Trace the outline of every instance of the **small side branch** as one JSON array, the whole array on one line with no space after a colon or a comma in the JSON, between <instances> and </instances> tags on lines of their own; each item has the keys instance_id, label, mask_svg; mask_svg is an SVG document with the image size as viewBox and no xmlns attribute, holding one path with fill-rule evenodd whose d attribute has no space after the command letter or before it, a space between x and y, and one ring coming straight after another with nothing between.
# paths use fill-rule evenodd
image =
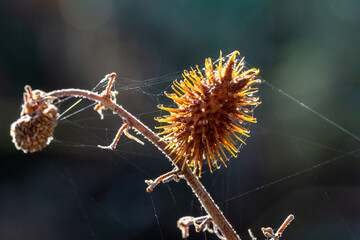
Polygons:
<instances>
[{"instance_id":1,"label":"small side branch","mask_svg":"<svg viewBox=\"0 0 360 240\"><path fill-rule=\"evenodd\" d=\"M274 240L279 240L279 239L286 228L294 219L295 218L294 215L290 214L285 220L279 228L275 234L273 230L271 227L263 228L265 227L261 228L261 229L264 235L267 239ZM250 236L252 240L256 240L250 229L248 231Z\"/></svg>"},{"instance_id":2,"label":"small side branch","mask_svg":"<svg viewBox=\"0 0 360 240\"><path fill-rule=\"evenodd\" d=\"M94 108L94 110L99 113L99 114L102 120L104 116L103 113L104 110L108 109L108 105L116 105L116 97L118 93L117 91L111 89L115 81L116 75L116 73L106 74L105 79L108 80L108 81L106 89L99 95L98 96L102 101L98 100L96 105ZM125 117L121 116L124 122L124 123L120 128L112 143L108 146L104 146L98 145L99 148L114 150L123 132L128 138L129 138L139 143L140 144L145 145L142 141L131 135L128 131L131 126L127 121Z\"/></svg>"},{"instance_id":3,"label":"small side branch","mask_svg":"<svg viewBox=\"0 0 360 240\"><path fill-rule=\"evenodd\" d=\"M125 122L121 127L113 140L113 141L110 145L106 146L104 146L98 145L99 148L106 149L114 150L115 149L118 142L123 132L128 138L129 138L139 143L140 144L144 145L144 143L140 140L133 136L128 132L129 127Z\"/></svg>"},{"instance_id":4,"label":"small side branch","mask_svg":"<svg viewBox=\"0 0 360 240\"><path fill-rule=\"evenodd\" d=\"M177 168L179 167L175 167L173 170L160 176L154 180L145 180L145 181L148 185L147 189L146 190L147 192L151 192L160 182L165 183L166 183L173 180L177 182L179 182L181 178L181 174L180 176L181 171Z\"/></svg>"},{"instance_id":5,"label":"small side branch","mask_svg":"<svg viewBox=\"0 0 360 240\"><path fill-rule=\"evenodd\" d=\"M180 230L181 230L182 234L182 238L186 238L189 237L189 226L194 225L196 233L197 232L203 231L207 231L210 233L214 233L222 240L226 240L226 239L220 232L218 228L214 223L209 215L205 215L207 216L203 216L195 218L191 216L182 217L182 218L178 220L177 225Z\"/></svg>"},{"instance_id":6,"label":"small side branch","mask_svg":"<svg viewBox=\"0 0 360 240\"><path fill-rule=\"evenodd\" d=\"M106 89L99 95L104 101L112 102L112 103L116 104L116 95L119 93L116 91L111 91L111 89L115 80L116 76L116 73L112 73L105 76L105 79L109 79ZM105 110L108 108L100 101L98 101L98 103L94 108L94 110L98 112L101 118L102 120L103 118L103 110Z\"/></svg>"},{"instance_id":7,"label":"small side branch","mask_svg":"<svg viewBox=\"0 0 360 240\"><path fill-rule=\"evenodd\" d=\"M248 229L248 232L251 238L251 240L257 240L257 239L253 234L251 230L252 229Z\"/></svg>"},{"instance_id":8,"label":"small side branch","mask_svg":"<svg viewBox=\"0 0 360 240\"><path fill-rule=\"evenodd\" d=\"M276 236L275 240L276 239L280 238L283 232L286 228L294 219L294 215L290 214L285 220L278 230L275 235Z\"/></svg>"}]
</instances>

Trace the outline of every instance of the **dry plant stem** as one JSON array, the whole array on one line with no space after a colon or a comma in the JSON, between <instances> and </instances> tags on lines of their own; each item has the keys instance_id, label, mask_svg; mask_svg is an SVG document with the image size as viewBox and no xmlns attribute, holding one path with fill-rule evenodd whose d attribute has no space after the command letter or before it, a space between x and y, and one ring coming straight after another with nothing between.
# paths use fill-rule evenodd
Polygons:
<instances>
[{"instance_id":1,"label":"dry plant stem","mask_svg":"<svg viewBox=\"0 0 360 240\"><path fill-rule=\"evenodd\" d=\"M207 231L211 233L215 233L220 240L226 240L221 234L218 230L218 228L213 222L210 216L206 215L208 216L204 216L193 218L195 217L189 216L183 217L179 219L177 225L180 230L181 230L183 238L187 238L189 235L189 226L194 225L196 232L205 231Z\"/></svg>"},{"instance_id":2,"label":"dry plant stem","mask_svg":"<svg viewBox=\"0 0 360 240\"><path fill-rule=\"evenodd\" d=\"M154 180L145 180L145 181L148 185L147 192L151 192L160 182L166 183L171 181L172 180L179 182L181 177L180 175L178 174L182 172L176 167L171 171L166 173L160 176Z\"/></svg>"},{"instance_id":3,"label":"dry plant stem","mask_svg":"<svg viewBox=\"0 0 360 240\"><path fill-rule=\"evenodd\" d=\"M115 103L110 99L89 91L78 89L63 89L61 90L53 91L48 93L47 96L60 98L66 96L73 96L82 97L96 101L100 103L105 107L111 110L122 118L130 128L134 128L162 151L168 158L174 162L170 155L170 149L165 149L167 145L165 142L161 141L159 137L145 125L119 105ZM183 177L191 188L208 214L210 215L213 221L221 232L224 237L228 240L241 240L237 234L213 200L199 180L191 170L187 164L182 167L182 162L178 161L176 165L182 172Z\"/></svg>"},{"instance_id":4,"label":"dry plant stem","mask_svg":"<svg viewBox=\"0 0 360 240\"><path fill-rule=\"evenodd\" d=\"M185 240L185 238L189 237L189 227L192 225L194 225L196 232L204 231L209 230L207 231L212 232L209 227L209 225L211 222L211 218L207 215L208 216L204 216L195 218L190 216L182 217L182 218L178 220L177 225L179 229L180 229L182 233L182 236Z\"/></svg>"},{"instance_id":5,"label":"dry plant stem","mask_svg":"<svg viewBox=\"0 0 360 240\"><path fill-rule=\"evenodd\" d=\"M291 222L292 221L294 220L294 215L290 214L285 220L278 230L275 235L279 238L279 236L280 238L282 234L285 229Z\"/></svg>"},{"instance_id":6,"label":"dry plant stem","mask_svg":"<svg viewBox=\"0 0 360 240\"><path fill-rule=\"evenodd\" d=\"M103 146L99 145L97 146L104 149L108 149L113 150L116 148L116 145L125 129L127 128L127 124L123 124L118 131L118 132L115 137L112 143L108 146Z\"/></svg>"},{"instance_id":7,"label":"dry plant stem","mask_svg":"<svg viewBox=\"0 0 360 240\"><path fill-rule=\"evenodd\" d=\"M261 228L262 231L265 237L268 239L270 238L270 240L279 240L279 239L282 235L282 234L286 228L294 219L294 215L290 214L285 220L279 228L277 232L274 235L273 229L270 227L265 228ZM250 228L249 230L249 234L251 232Z\"/></svg>"},{"instance_id":8,"label":"dry plant stem","mask_svg":"<svg viewBox=\"0 0 360 240\"><path fill-rule=\"evenodd\" d=\"M253 234L250 228L249 230L248 228L248 232L252 240L258 240L256 238Z\"/></svg>"}]
</instances>

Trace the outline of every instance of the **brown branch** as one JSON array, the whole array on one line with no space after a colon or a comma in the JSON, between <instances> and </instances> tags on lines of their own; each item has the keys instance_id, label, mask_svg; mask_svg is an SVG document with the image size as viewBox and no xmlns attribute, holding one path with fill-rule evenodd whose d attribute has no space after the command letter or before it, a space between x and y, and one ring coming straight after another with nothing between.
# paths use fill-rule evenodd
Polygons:
<instances>
[{"instance_id":1,"label":"brown branch","mask_svg":"<svg viewBox=\"0 0 360 240\"><path fill-rule=\"evenodd\" d=\"M61 89L63 90L58 90L47 93L47 97L54 97L58 98L66 96L72 96L81 97L93 100L101 104L100 109L106 108L111 110L122 118L129 128L134 128L157 147L174 163L174 159L170 156L170 150L166 148L166 143L160 140L158 136L140 121L128 112L121 106L117 104L110 98L100 94L100 95L86 90L76 89ZM211 217L214 223L219 229L225 238L229 240L239 240L240 238L232 227L199 180L190 169L190 168L186 163L183 167L180 161L175 164L181 170L181 174L187 182L187 183L192 189L195 194L206 211ZM110 78L115 75L113 74L108 75ZM109 83L107 90L110 90Z\"/></svg>"},{"instance_id":2,"label":"brown branch","mask_svg":"<svg viewBox=\"0 0 360 240\"><path fill-rule=\"evenodd\" d=\"M160 182L166 183L172 180L179 182L181 177L179 174L182 172L177 168L179 167L175 167L172 171L166 173L160 176L154 180L145 180L145 181L148 185L147 192L151 192Z\"/></svg>"},{"instance_id":3,"label":"brown branch","mask_svg":"<svg viewBox=\"0 0 360 240\"><path fill-rule=\"evenodd\" d=\"M285 220L278 230L275 235L277 238L277 239L281 237L282 234L285 229L294 219L294 215L290 214Z\"/></svg>"},{"instance_id":4,"label":"brown branch","mask_svg":"<svg viewBox=\"0 0 360 240\"><path fill-rule=\"evenodd\" d=\"M195 230L196 232L205 231L207 231L211 233L215 233L218 237L218 238L222 240L226 240L226 238L220 234L218 227L214 223L211 218L211 217L207 215L208 216L203 216L195 218L191 216L188 216L180 218L177 223L178 228L181 230L183 238L187 238L189 235L189 227L194 224Z\"/></svg>"},{"instance_id":5,"label":"brown branch","mask_svg":"<svg viewBox=\"0 0 360 240\"><path fill-rule=\"evenodd\" d=\"M294 219L294 215L290 214L285 220L279 228L277 232L275 234L272 228L270 227L265 228L261 228L261 229L263 233L266 238L272 238L269 240L279 240L279 239L282 235L283 232L286 228Z\"/></svg>"},{"instance_id":6,"label":"brown branch","mask_svg":"<svg viewBox=\"0 0 360 240\"><path fill-rule=\"evenodd\" d=\"M255 236L253 234L251 230L252 229L248 229L248 232L251 238L251 240L257 240Z\"/></svg>"},{"instance_id":7,"label":"brown branch","mask_svg":"<svg viewBox=\"0 0 360 240\"><path fill-rule=\"evenodd\" d=\"M144 143L140 140L133 136L128 133L128 129L129 127L125 122L120 128L113 141L110 145L106 146L99 145L97 146L103 149L108 149L113 150L115 149L118 142L123 132L128 138L129 138L139 143L140 144L144 145Z\"/></svg>"}]
</instances>

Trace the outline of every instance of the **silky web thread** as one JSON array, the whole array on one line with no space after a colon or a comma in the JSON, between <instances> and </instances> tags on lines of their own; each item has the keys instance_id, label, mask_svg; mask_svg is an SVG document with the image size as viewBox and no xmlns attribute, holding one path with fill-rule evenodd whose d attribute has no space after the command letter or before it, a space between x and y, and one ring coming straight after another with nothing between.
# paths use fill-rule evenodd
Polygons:
<instances>
[{"instance_id":1,"label":"silky web thread","mask_svg":"<svg viewBox=\"0 0 360 240\"><path fill-rule=\"evenodd\" d=\"M73 187L80 193L87 197L92 201L101 209L119 224L136 237L138 234L134 231L115 214L114 214L112 210L108 208L104 205L98 201L78 185L73 182L69 177L64 174L55 166L48 161L42 161L45 165L54 171L57 175L59 177L67 182Z\"/></svg>"},{"instance_id":2,"label":"silky web thread","mask_svg":"<svg viewBox=\"0 0 360 240\"><path fill-rule=\"evenodd\" d=\"M74 191L77 199L79 203L80 209L84 217L85 223L86 221L87 226L89 229L91 238L95 239L96 235L94 231L88 215L85 208L80 196L78 189L74 187ZM73 185L74 185L74 182L70 172L68 168L65 167L65 171L68 179L68 182Z\"/></svg>"},{"instance_id":3,"label":"silky web thread","mask_svg":"<svg viewBox=\"0 0 360 240\"><path fill-rule=\"evenodd\" d=\"M157 224L160 234L162 240L164 240L163 234L161 228L158 216L155 205L152 195L152 193L149 193L149 194L151 201L154 212L154 213L156 220Z\"/></svg>"},{"instance_id":4,"label":"silky web thread","mask_svg":"<svg viewBox=\"0 0 360 240\"><path fill-rule=\"evenodd\" d=\"M313 169L310 170L310 172L315 181L319 184L326 199L329 203L333 210L339 218L341 222L344 226L353 240L356 240L356 238L349 225L340 212L336 206L334 202L330 197L325 187L319 180ZM302 159L305 160L305 157L303 153L300 149L298 145L295 145L295 147Z\"/></svg>"},{"instance_id":5,"label":"silky web thread","mask_svg":"<svg viewBox=\"0 0 360 240\"><path fill-rule=\"evenodd\" d=\"M311 108L302 102L295 98L290 95L279 88L275 87L274 85L267 81L263 79L262 81L274 90L278 91L280 93L288 98L301 106L314 114L330 124L347 134L352 137L358 141L360 141L360 137L352 133L338 124L326 117L317 111Z\"/></svg>"}]
</instances>

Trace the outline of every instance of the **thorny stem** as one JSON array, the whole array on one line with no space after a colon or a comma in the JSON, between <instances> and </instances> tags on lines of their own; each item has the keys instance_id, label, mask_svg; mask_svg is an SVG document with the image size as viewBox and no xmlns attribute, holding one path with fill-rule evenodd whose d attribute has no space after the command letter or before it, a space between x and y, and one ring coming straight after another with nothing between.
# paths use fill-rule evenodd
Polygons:
<instances>
[{"instance_id":1,"label":"thorny stem","mask_svg":"<svg viewBox=\"0 0 360 240\"><path fill-rule=\"evenodd\" d=\"M111 98L104 97L103 95L80 89L62 89L47 93L47 96L59 98L66 96L71 96L82 97L96 101L120 116L129 127L135 129L156 146L174 163L174 159L170 155L170 150L166 148L167 144L161 140L157 135L135 117L128 112L121 106L112 101ZM206 211L211 217L213 221L221 232L224 237L228 240L241 240L237 234L213 200L199 180L191 170L189 166L186 164L182 167L182 162L178 161L175 165L181 170L181 174L193 191Z\"/></svg>"}]
</instances>

